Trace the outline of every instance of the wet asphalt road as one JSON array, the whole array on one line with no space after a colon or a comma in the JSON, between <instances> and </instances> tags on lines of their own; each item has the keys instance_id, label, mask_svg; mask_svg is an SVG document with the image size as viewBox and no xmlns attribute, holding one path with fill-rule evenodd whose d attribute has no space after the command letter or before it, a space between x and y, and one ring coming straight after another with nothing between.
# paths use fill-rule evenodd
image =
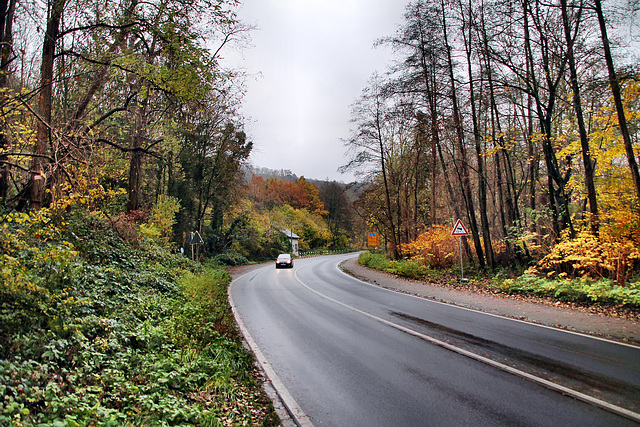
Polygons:
<instances>
[{"instance_id":1,"label":"wet asphalt road","mask_svg":"<svg viewBox=\"0 0 640 427\"><path fill-rule=\"evenodd\" d=\"M632 418L640 412L640 349L629 346L516 321L397 293L363 283L341 272L336 266L350 254L296 260L294 269L277 269L270 263L235 279L229 291L238 319L266 362L280 392L290 397L288 402L303 424L309 422L318 426L411 426L510 425L552 426L639 425ZM566 388L571 394L595 399L596 404L588 403L541 385L537 379ZM613 412L597 406L601 401L612 405ZM616 413L629 411L625 417Z\"/></svg>"}]
</instances>

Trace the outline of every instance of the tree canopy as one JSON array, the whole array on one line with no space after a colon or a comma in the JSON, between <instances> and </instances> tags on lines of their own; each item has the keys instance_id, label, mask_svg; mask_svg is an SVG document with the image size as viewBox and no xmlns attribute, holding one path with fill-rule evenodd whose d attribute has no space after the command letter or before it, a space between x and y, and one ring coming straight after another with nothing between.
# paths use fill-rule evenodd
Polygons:
<instances>
[{"instance_id":1,"label":"tree canopy","mask_svg":"<svg viewBox=\"0 0 640 427\"><path fill-rule=\"evenodd\" d=\"M464 251L481 266L497 267L518 261L524 264L544 255L562 239L572 239L582 231L639 245L640 197L636 183L638 144L637 61L622 62L614 53L624 53L624 44L615 44L608 38L614 14L624 13L624 4L608 4L605 11L599 1L561 1L549 3L528 0L512 3L486 1L418 0L407 5L404 21L396 33L378 41L395 49L397 59L384 76L376 74L353 107L354 130L347 143L352 158L343 168L358 171L368 179L369 186L356 204L361 216L385 237L393 256L401 256L400 246L416 241L421 232L440 224L453 225L457 218L463 220L471 234Z\"/></svg>"}]
</instances>

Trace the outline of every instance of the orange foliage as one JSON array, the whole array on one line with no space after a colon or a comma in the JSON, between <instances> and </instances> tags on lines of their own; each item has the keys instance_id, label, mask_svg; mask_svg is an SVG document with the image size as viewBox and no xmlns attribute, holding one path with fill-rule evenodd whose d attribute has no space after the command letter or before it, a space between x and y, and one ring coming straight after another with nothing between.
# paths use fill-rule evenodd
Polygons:
<instances>
[{"instance_id":1,"label":"orange foliage","mask_svg":"<svg viewBox=\"0 0 640 427\"><path fill-rule=\"evenodd\" d=\"M442 225L434 225L415 240L409 243L401 245L400 249L403 255L419 260L435 269L450 268L459 261L458 246L457 238L450 234L451 227Z\"/></svg>"},{"instance_id":2,"label":"orange foliage","mask_svg":"<svg viewBox=\"0 0 640 427\"><path fill-rule=\"evenodd\" d=\"M287 182L271 177L266 180L260 176L254 175L248 185L248 196L259 207L265 209L271 209L277 206L288 205L296 209L304 209L314 214L323 215L327 213L321 200L319 194L319 189L302 177L294 182L288 181Z\"/></svg>"}]
</instances>

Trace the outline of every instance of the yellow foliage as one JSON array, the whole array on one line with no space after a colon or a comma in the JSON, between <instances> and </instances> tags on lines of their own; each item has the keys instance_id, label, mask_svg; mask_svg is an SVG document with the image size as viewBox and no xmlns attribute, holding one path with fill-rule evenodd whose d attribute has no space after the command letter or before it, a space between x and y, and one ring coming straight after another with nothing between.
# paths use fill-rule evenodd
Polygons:
<instances>
[{"instance_id":1,"label":"yellow foliage","mask_svg":"<svg viewBox=\"0 0 640 427\"><path fill-rule=\"evenodd\" d=\"M69 168L77 177L74 183L66 183L57 187L55 196L52 205L52 210L65 210L69 208L78 206L84 209L91 211L101 210L106 204L120 196L126 194L126 189L120 189L116 190L106 189L100 184L98 177L90 178L87 177L86 171L80 171Z\"/></svg>"},{"instance_id":2,"label":"yellow foliage","mask_svg":"<svg viewBox=\"0 0 640 427\"><path fill-rule=\"evenodd\" d=\"M170 250L173 231L173 226L175 222L175 216L180 208L180 203L178 199L170 196L160 195L156 204L151 211L148 225L141 225L141 232L149 237L156 239L166 248Z\"/></svg>"},{"instance_id":3,"label":"yellow foliage","mask_svg":"<svg viewBox=\"0 0 640 427\"><path fill-rule=\"evenodd\" d=\"M607 215L619 216L613 211L630 212L630 207L636 203L634 187L623 142L619 130L617 115L613 107L613 103L610 99L609 102L599 109L594 116L594 131L589 135L590 143L590 153L596 165L596 186L599 208L605 219ZM624 88L623 97L626 119L633 128L640 118L640 104L637 99L640 94L640 82L634 81L627 81ZM640 143L636 137L634 147L636 154L640 152ZM576 145L572 151L576 154L580 148Z\"/></svg>"},{"instance_id":4,"label":"yellow foliage","mask_svg":"<svg viewBox=\"0 0 640 427\"><path fill-rule=\"evenodd\" d=\"M603 233L597 237L588 232L582 232L574 239L564 239L546 256L535 266L526 271L527 274L535 274L546 273L546 277L573 278L578 277L594 279L607 278L615 280L618 285L623 285L628 280L632 273L640 269L640 241L626 238L614 238L611 234Z\"/></svg>"},{"instance_id":5,"label":"yellow foliage","mask_svg":"<svg viewBox=\"0 0 640 427\"><path fill-rule=\"evenodd\" d=\"M423 233L415 240L409 243L400 245L400 250L403 255L408 256L415 260L419 260L433 268L449 268L459 261L458 248L458 241L450 232L451 227L442 225L435 225Z\"/></svg>"}]
</instances>

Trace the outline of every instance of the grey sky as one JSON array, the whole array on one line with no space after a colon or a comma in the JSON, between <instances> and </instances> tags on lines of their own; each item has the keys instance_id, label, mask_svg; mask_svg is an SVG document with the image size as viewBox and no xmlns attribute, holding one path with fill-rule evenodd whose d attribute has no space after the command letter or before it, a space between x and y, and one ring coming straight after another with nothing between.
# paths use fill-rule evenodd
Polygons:
<instances>
[{"instance_id":1,"label":"grey sky","mask_svg":"<svg viewBox=\"0 0 640 427\"><path fill-rule=\"evenodd\" d=\"M251 33L252 47L245 49L241 58L229 58L234 67L245 69L249 77L242 112L247 118L246 131L255 144L251 162L256 166L274 169L289 169L299 176L316 179L326 179L350 182L354 176L338 174L337 169L346 163L343 142L349 135L350 106L361 93L374 71L386 72L392 52L386 47L372 47L376 39L393 34L401 23L407 0L245 0L238 14L244 23L258 27Z\"/></svg>"}]
</instances>

